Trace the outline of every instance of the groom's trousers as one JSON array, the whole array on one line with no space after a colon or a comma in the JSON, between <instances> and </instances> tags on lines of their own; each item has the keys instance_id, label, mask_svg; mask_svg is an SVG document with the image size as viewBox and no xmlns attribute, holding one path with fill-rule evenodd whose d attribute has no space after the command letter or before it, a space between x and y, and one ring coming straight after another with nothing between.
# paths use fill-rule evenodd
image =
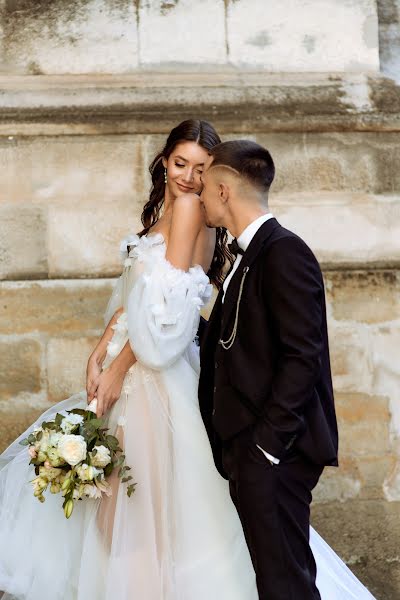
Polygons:
<instances>
[{"instance_id":1,"label":"groom's trousers","mask_svg":"<svg viewBox=\"0 0 400 600\"><path fill-rule=\"evenodd\" d=\"M322 472L322 467L309 462L293 451L279 465L272 465L252 441L250 433L246 430L224 445L222 457L224 468L229 477L231 496L240 517L256 575L259 600L321 600L315 583L316 575L316 565L309 543L311 490L315 487Z\"/></svg>"}]
</instances>

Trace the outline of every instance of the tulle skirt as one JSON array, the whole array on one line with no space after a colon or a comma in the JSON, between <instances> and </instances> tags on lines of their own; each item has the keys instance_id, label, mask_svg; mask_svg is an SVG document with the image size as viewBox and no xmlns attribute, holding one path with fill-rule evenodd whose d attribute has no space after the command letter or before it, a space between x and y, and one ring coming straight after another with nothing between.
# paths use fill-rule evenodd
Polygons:
<instances>
[{"instance_id":1,"label":"tulle skirt","mask_svg":"<svg viewBox=\"0 0 400 600\"><path fill-rule=\"evenodd\" d=\"M221 600L257 600L255 577L236 511L230 501L227 485L214 468L212 456L197 404L197 373L181 358L173 368L164 372L155 372L136 363L126 376L122 395L110 413L107 425L120 440L137 486L133 495L128 499L125 487L116 476L112 482L113 496L99 501L88 499L77 502L70 520L64 518L61 495L47 494L45 503L41 504L34 498L30 481L34 477L26 449L18 444L26 432L7 449L0 459L0 589L8 592L4 599L49 600L140 600ZM59 411L86 406L86 395L81 393L47 410L30 429L51 418Z\"/></svg>"},{"instance_id":2,"label":"tulle skirt","mask_svg":"<svg viewBox=\"0 0 400 600\"><path fill-rule=\"evenodd\" d=\"M257 600L255 577L237 513L230 499L227 483L217 474L197 403L198 372L181 358L173 367L162 372L155 372L137 363L128 372L121 397L109 414L108 426L122 444L137 487L131 498L127 497L125 486L116 477L112 480L113 496L99 500L87 499L77 503L70 519L65 520L60 496L48 494L43 505L33 497L30 481L34 476L25 447L18 445L26 432L0 456L0 590L6 590L5 600ZM318 568L317 582L323 600L371 600L370 594L315 531L311 531L311 541ZM45 419L49 420L59 411L86 406L86 395L82 392L52 407L31 426L31 431Z\"/></svg>"}]
</instances>

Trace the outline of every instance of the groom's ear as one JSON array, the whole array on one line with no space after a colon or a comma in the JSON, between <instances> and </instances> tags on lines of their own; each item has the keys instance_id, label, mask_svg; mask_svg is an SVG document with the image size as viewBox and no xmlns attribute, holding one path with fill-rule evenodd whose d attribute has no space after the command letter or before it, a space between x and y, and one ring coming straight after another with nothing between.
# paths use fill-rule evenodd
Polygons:
<instances>
[{"instance_id":1,"label":"groom's ear","mask_svg":"<svg viewBox=\"0 0 400 600\"><path fill-rule=\"evenodd\" d=\"M219 185L218 195L219 195L220 200L222 203L226 203L229 199L230 191L229 184L228 186L225 182L221 182Z\"/></svg>"}]
</instances>

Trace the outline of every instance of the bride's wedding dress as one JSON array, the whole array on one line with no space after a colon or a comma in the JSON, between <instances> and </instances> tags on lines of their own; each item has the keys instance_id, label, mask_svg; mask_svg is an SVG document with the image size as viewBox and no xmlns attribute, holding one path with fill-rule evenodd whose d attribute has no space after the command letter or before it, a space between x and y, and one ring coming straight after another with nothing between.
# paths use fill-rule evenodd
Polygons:
<instances>
[{"instance_id":1,"label":"bride's wedding dress","mask_svg":"<svg viewBox=\"0 0 400 600\"><path fill-rule=\"evenodd\" d=\"M44 504L37 502L29 482L33 476L26 449L18 443L28 432L15 441L0 457L0 589L5 591L4 600L258 600L255 577L237 513L230 499L227 482L217 473L198 407L197 394L199 366L198 349L194 341L201 307L210 297L211 287L202 269L198 266L185 273L174 268L165 260L165 242L159 233L145 237L131 236L123 243L125 266L109 304L106 316L107 323L119 307L124 307L108 347L105 367L116 357L129 338L137 360L127 373L121 397L109 413L108 426L121 442L137 485L135 493L128 499L124 484L112 480L114 495L110 498L78 502L70 519L64 518L60 496L48 494ZM317 583L323 600L368 600L371 595L316 533L312 530L311 538L318 569ZM86 406L86 394L80 393L50 408L28 431L61 411Z\"/></svg>"}]
</instances>

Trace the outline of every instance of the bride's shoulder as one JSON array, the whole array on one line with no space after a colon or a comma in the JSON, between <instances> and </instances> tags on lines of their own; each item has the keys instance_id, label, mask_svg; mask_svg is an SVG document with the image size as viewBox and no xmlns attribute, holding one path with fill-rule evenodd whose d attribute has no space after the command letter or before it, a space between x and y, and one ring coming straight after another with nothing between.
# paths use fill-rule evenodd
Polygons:
<instances>
[{"instance_id":1,"label":"bride's shoulder","mask_svg":"<svg viewBox=\"0 0 400 600\"><path fill-rule=\"evenodd\" d=\"M202 210L199 196L195 194L189 193L177 197L174 202L172 213L172 224L179 229L183 231L186 227L188 231L193 230L199 231L204 222L204 214Z\"/></svg>"},{"instance_id":2,"label":"bride's shoulder","mask_svg":"<svg viewBox=\"0 0 400 600\"><path fill-rule=\"evenodd\" d=\"M201 213L201 205L200 198L197 194L191 193L186 193L177 197L174 202L173 209L173 213L179 212L196 213Z\"/></svg>"}]
</instances>

